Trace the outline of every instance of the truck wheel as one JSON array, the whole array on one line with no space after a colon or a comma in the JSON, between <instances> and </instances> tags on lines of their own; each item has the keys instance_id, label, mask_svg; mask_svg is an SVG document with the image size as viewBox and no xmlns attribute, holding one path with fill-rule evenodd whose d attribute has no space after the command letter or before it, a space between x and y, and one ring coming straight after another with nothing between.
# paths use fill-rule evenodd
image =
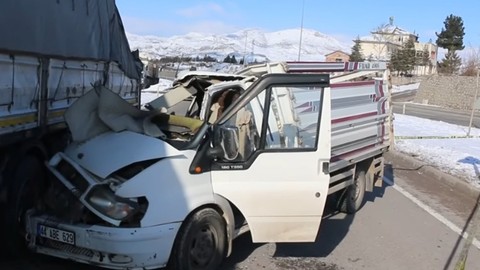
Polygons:
<instances>
[{"instance_id":1,"label":"truck wheel","mask_svg":"<svg viewBox=\"0 0 480 270\"><path fill-rule=\"evenodd\" d=\"M366 187L366 175L364 171L358 171L355 178L354 183L345 189L340 198L339 210L348 214L353 214L357 212L361 208L363 204Z\"/></svg>"},{"instance_id":2,"label":"truck wheel","mask_svg":"<svg viewBox=\"0 0 480 270\"><path fill-rule=\"evenodd\" d=\"M6 218L7 231L6 240L8 243L9 249L13 256L19 256L26 252L26 244L25 215L26 211L34 207L45 189L46 178L44 170L40 160L34 156L30 155L27 155L18 163L12 175L11 183L9 191L9 198L7 203Z\"/></svg>"},{"instance_id":3,"label":"truck wheel","mask_svg":"<svg viewBox=\"0 0 480 270\"><path fill-rule=\"evenodd\" d=\"M180 230L176 238L174 246L170 257L169 268L183 270L211 270L218 269L226 254L227 241L226 226L224 219L220 216L218 212L210 208L206 208L198 211L185 221Z\"/></svg>"}]
</instances>

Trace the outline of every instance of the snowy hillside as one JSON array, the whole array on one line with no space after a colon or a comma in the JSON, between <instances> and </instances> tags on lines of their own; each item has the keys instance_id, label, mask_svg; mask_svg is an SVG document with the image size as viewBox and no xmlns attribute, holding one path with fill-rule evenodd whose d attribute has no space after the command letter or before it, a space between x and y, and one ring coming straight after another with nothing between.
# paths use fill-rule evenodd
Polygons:
<instances>
[{"instance_id":1,"label":"snowy hillside","mask_svg":"<svg viewBox=\"0 0 480 270\"><path fill-rule=\"evenodd\" d=\"M141 36L133 34L127 34L132 49L139 49L142 57L149 58L158 58L162 56L178 56L182 54L186 56L198 56L202 57L206 54L221 60L228 54L234 54L236 58L241 57L246 53L248 57L254 57L258 58L265 57L273 61L286 60L297 60L300 33L300 29L292 29L273 32L266 32L256 29L247 29L233 33L224 35L207 35L196 33L192 33L181 36L175 36L167 38L152 36ZM349 52L351 44L344 44L332 37L314 30L304 29L302 36L302 45L301 60L324 60L324 55L336 50L341 50Z\"/></svg>"}]
</instances>

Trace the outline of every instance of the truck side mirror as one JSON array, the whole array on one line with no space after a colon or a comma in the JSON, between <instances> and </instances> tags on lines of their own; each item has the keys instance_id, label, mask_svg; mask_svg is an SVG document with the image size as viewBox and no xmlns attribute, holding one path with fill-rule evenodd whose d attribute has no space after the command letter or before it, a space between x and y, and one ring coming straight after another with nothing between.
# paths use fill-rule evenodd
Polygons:
<instances>
[{"instance_id":1,"label":"truck side mirror","mask_svg":"<svg viewBox=\"0 0 480 270\"><path fill-rule=\"evenodd\" d=\"M214 148L220 148L223 152L220 156L225 160L230 161L234 160L238 157L239 153L239 132L238 127L225 125L217 126L214 138Z\"/></svg>"}]
</instances>

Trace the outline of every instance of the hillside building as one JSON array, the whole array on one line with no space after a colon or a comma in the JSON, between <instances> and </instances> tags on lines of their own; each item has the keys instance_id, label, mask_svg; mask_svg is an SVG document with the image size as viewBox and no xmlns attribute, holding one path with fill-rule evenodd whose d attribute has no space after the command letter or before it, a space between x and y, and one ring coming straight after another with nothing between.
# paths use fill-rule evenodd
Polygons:
<instances>
[{"instance_id":1,"label":"hillside building","mask_svg":"<svg viewBox=\"0 0 480 270\"><path fill-rule=\"evenodd\" d=\"M337 50L325 55L325 61L328 62L348 62L350 57L348 53L345 52L340 50Z\"/></svg>"},{"instance_id":2,"label":"hillside building","mask_svg":"<svg viewBox=\"0 0 480 270\"><path fill-rule=\"evenodd\" d=\"M438 48L435 44L430 41L426 43L418 42L419 35L415 34L403 29L393 24L393 18L390 18L390 23L382 26L372 32L367 36L361 37L360 40L361 53L366 60L373 61L390 61L391 56L394 51L402 48L405 43L411 38L414 40L416 55L420 58L426 49L429 54L430 60L427 65L416 65L412 73L415 75L428 75L437 73L436 69Z\"/></svg>"}]
</instances>

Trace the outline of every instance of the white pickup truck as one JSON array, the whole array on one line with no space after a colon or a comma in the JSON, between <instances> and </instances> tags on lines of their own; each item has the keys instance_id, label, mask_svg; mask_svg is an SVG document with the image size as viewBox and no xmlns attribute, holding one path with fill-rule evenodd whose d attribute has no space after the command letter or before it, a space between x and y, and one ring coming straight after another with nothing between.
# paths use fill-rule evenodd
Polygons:
<instances>
[{"instance_id":1,"label":"white pickup truck","mask_svg":"<svg viewBox=\"0 0 480 270\"><path fill-rule=\"evenodd\" d=\"M362 206L365 191L371 191L376 182L381 182L383 171L383 154L388 150L391 122L385 63L325 63L304 62L267 64L249 67L237 74L224 74L201 72L188 74L177 80L167 93L146 105L149 110L137 109L104 87L98 87L75 102L64 115L74 140L65 150L54 155L47 165L54 177L38 206L26 212L26 238L30 249L36 252L113 269L152 269L169 265L174 269L217 269L224 258L232 252L232 240L249 229L253 242L315 242L328 195L337 196L339 209L352 214Z\"/></svg>"}]
</instances>

